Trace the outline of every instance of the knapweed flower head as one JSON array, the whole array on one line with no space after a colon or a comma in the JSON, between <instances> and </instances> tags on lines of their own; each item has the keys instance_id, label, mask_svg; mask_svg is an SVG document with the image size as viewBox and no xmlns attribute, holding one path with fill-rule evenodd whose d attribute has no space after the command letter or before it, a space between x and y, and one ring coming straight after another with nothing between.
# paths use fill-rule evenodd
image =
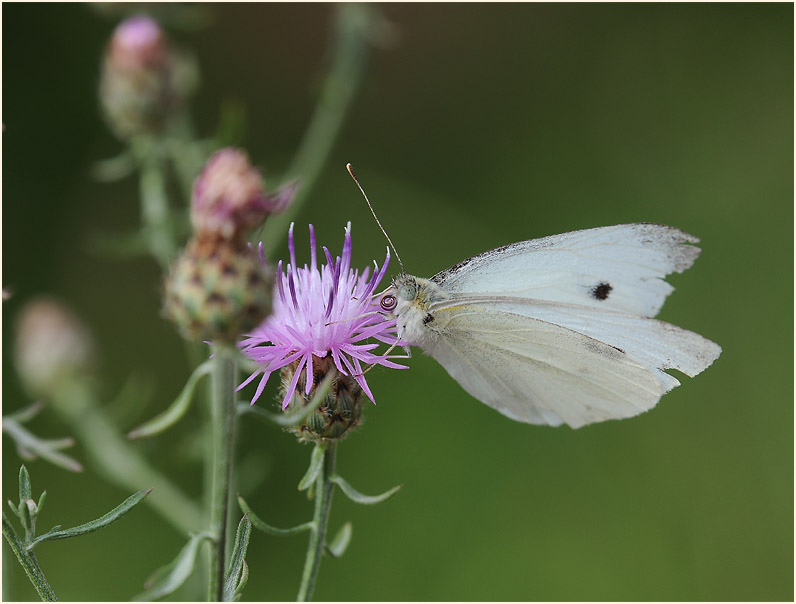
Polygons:
<instances>
[{"instance_id":1,"label":"knapweed flower head","mask_svg":"<svg viewBox=\"0 0 796 604\"><path fill-rule=\"evenodd\" d=\"M207 234L214 234L224 238L232 238L261 224L268 215L282 212L294 198L295 186L290 185L273 194L265 194L264 181L258 170L252 166L246 153L240 149L224 148L213 154L206 164L201 174L195 181L191 205L191 218L195 231Z\"/></svg>"},{"instance_id":2,"label":"knapweed flower head","mask_svg":"<svg viewBox=\"0 0 796 604\"><path fill-rule=\"evenodd\" d=\"M185 338L193 340L234 343L240 335L247 332L259 324L270 311L273 277L262 264L253 249L243 241L236 239L229 240L209 235L196 234L189 241L182 253L172 265L164 283L164 311L167 317L174 321Z\"/></svg>"},{"instance_id":3,"label":"knapweed flower head","mask_svg":"<svg viewBox=\"0 0 796 604\"><path fill-rule=\"evenodd\" d=\"M103 62L100 84L100 100L109 124L119 138L127 139L139 134L156 132L162 130L167 121L178 111L196 86L195 67L190 60L173 49L161 27L150 17L141 15L127 18L117 26L107 46Z\"/></svg>"},{"instance_id":4,"label":"knapweed flower head","mask_svg":"<svg viewBox=\"0 0 796 604\"><path fill-rule=\"evenodd\" d=\"M299 431L310 438L338 438L359 422L360 400L363 393L373 402L374 398L365 377L365 366L375 364L390 368L406 368L374 350L383 344L395 344L397 340L395 321L384 316L374 298L376 288L385 275L389 262L389 249L381 268L375 261L372 276L369 267L360 272L351 268L352 243L350 222L346 228L342 256L333 258L327 247L323 247L326 263L318 266L314 228L310 226L310 264L297 267L292 224L288 241L290 261L285 268L281 260L278 264L272 314L239 344L243 352L260 366L240 387L261 376L252 404L260 397L272 372L281 370L284 393L281 406L283 410L308 403L314 390L330 370L336 370L337 378L333 381L332 392Z\"/></svg>"}]
</instances>

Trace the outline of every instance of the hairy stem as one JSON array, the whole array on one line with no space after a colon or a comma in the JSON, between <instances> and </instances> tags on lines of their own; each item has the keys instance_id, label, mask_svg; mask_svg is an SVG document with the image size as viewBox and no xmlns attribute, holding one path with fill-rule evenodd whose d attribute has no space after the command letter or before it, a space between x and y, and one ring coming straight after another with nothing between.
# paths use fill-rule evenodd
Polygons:
<instances>
[{"instance_id":1,"label":"hairy stem","mask_svg":"<svg viewBox=\"0 0 796 604\"><path fill-rule=\"evenodd\" d=\"M19 539L16 532L4 513L2 514L2 531L8 543L42 601L58 601L56 597L39 566L34 554L26 549L24 545Z\"/></svg>"},{"instance_id":2,"label":"hairy stem","mask_svg":"<svg viewBox=\"0 0 796 604\"><path fill-rule=\"evenodd\" d=\"M214 346L212 377L213 414L212 421L212 438L214 454L210 529L213 539L211 547L210 568L208 586L208 601L222 601L225 565L227 517L228 513L234 447L236 370L234 352L223 346Z\"/></svg>"},{"instance_id":3,"label":"hairy stem","mask_svg":"<svg viewBox=\"0 0 796 604\"><path fill-rule=\"evenodd\" d=\"M336 443L332 442L327 445L319 443L315 447L324 447L323 468L316 479L315 488L315 508L310 537L301 584L297 600L303 602L310 601L319 569L325 543L325 539L334 486L331 479L335 474Z\"/></svg>"}]
</instances>

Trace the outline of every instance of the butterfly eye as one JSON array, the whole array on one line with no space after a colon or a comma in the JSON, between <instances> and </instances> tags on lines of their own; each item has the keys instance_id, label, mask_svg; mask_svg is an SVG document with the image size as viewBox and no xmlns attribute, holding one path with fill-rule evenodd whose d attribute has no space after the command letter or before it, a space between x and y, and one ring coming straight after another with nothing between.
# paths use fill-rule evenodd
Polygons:
<instances>
[{"instance_id":1,"label":"butterfly eye","mask_svg":"<svg viewBox=\"0 0 796 604\"><path fill-rule=\"evenodd\" d=\"M397 300L395 296L389 294L382 297L380 301L380 305L383 310L387 311L391 311L395 308L397 304Z\"/></svg>"},{"instance_id":2,"label":"butterfly eye","mask_svg":"<svg viewBox=\"0 0 796 604\"><path fill-rule=\"evenodd\" d=\"M399 288L398 293L401 298L408 301L412 301L416 299L417 295L417 286L413 283L406 283Z\"/></svg>"}]
</instances>

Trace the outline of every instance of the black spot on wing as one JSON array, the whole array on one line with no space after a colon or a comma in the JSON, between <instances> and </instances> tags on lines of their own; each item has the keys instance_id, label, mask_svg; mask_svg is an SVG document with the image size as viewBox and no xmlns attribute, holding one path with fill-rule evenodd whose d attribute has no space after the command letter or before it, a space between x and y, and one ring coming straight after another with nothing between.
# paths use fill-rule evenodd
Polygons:
<instances>
[{"instance_id":1,"label":"black spot on wing","mask_svg":"<svg viewBox=\"0 0 796 604\"><path fill-rule=\"evenodd\" d=\"M431 322L434 321L435 317L431 314L429 313L428 315L427 313L423 319L423 324L426 325Z\"/></svg>"},{"instance_id":2,"label":"black spot on wing","mask_svg":"<svg viewBox=\"0 0 796 604\"><path fill-rule=\"evenodd\" d=\"M610 284L605 282L601 282L592 288L591 294L595 299L600 300L606 300L613 288Z\"/></svg>"}]
</instances>

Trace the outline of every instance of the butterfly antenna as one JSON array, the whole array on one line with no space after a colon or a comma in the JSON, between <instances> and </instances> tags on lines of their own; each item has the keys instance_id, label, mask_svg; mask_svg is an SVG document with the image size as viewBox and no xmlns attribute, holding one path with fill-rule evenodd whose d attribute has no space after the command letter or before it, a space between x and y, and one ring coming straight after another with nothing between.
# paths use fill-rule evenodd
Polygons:
<instances>
[{"instance_id":1,"label":"butterfly antenna","mask_svg":"<svg viewBox=\"0 0 796 604\"><path fill-rule=\"evenodd\" d=\"M402 262L393 243L380 222L363 188L357 178L352 166L349 162L346 166L349 173L361 192L370 210L380 229L386 238L396 257L401 268L401 272L405 273L404 267Z\"/></svg>"}]
</instances>

